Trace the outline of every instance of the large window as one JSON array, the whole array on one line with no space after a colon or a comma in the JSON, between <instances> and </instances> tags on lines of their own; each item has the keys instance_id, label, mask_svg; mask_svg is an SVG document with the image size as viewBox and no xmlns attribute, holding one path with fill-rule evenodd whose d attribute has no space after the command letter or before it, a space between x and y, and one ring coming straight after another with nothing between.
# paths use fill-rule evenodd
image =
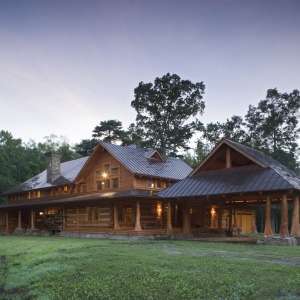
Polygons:
<instances>
[{"instance_id":1,"label":"large window","mask_svg":"<svg viewBox=\"0 0 300 300\"><path fill-rule=\"evenodd\" d=\"M87 207L86 214L86 220L89 221L98 221L99 219L99 208L97 207Z\"/></svg>"},{"instance_id":2,"label":"large window","mask_svg":"<svg viewBox=\"0 0 300 300\"><path fill-rule=\"evenodd\" d=\"M134 220L134 212L133 207L125 206L119 206L118 213L118 220L120 221L133 222Z\"/></svg>"},{"instance_id":3,"label":"large window","mask_svg":"<svg viewBox=\"0 0 300 300\"><path fill-rule=\"evenodd\" d=\"M96 170L95 173L95 189L100 191L101 190L115 189L119 188L119 167L113 167L112 168L110 164L105 164L102 166L102 170Z\"/></svg>"}]
</instances>

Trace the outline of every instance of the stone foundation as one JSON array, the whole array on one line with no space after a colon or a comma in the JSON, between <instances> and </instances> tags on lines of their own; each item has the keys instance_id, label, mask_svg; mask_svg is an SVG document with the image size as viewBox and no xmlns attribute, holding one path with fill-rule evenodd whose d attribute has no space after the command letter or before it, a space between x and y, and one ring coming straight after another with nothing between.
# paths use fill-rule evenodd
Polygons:
<instances>
[{"instance_id":1,"label":"stone foundation","mask_svg":"<svg viewBox=\"0 0 300 300\"><path fill-rule=\"evenodd\" d=\"M269 236L265 236L267 237L262 237L258 239L257 244L260 245L267 245L286 246L297 246L298 244L297 239L294 237L289 237L285 238L279 237ZM299 241L300 243L300 238Z\"/></svg>"},{"instance_id":2,"label":"stone foundation","mask_svg":"<svg viewBox=\"0 0 300 300\"><path fill-rule=\"evenodd\" d=\"M13 233L13 235L19 235L36 236L49 236L50 234L51 233L47 230L31 229L22 229L16 228Z\"/></svg>"},{"instance_id":3,"label":"stone foundation","mask_svg":"<svg viewBox=\"0 0 300 300\"><path fill-rule=\"evenodd\" d=\"M192 239L194 235L190 234L162 234L140 235L118 234L92 233L82 233L66 232L62 231L59 236L67 237L71 237L90 238L109 239L116 240L183 240Z\"/></svg>"}]
</instances>

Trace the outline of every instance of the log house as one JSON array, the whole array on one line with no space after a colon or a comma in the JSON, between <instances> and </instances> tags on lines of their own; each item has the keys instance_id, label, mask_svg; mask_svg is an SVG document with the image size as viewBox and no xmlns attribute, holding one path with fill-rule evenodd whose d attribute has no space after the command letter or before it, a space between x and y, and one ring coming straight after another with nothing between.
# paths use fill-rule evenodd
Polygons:
<instances>
[{"instance_id":1,"label":"log house","mask_svg":"<svg viewBox=\"0 0 300 300\"><path fill-rule=\"evenodd\" d=\"M299 235L299 207L300 179L296 174L265 154L224 138L201 163L193 170L179 159L162 156L158 151L145 149L136 145L122 146L100 142L90 156L63 163L60 163L60 155L55 153L47 154L48 166L46 170L3 194L8 202L0 205L0 231L11 233L16 230L48 230L54 233L95 233L136 235L193 233L210 232L234 234L255 232L255 206L266 205L266 224L264 234L272 237L270 206L275 203L282 203L282 220L280 231L282 237ZM291 234L287 227L287 204L292 203L294 207Z\"/></svg>"}]
</instances>

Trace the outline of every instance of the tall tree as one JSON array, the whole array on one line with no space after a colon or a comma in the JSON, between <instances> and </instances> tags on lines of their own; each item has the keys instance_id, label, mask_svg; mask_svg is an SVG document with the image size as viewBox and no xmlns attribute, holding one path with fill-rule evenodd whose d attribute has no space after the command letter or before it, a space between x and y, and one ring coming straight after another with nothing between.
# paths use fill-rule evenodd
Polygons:
<instances>
[{"instance_id":1,"label":"tall tree","mask_svg":"<svg viewBox=\"0 0 300 300\"><path fill-rule=\"evenodd\" d=\"M250 106L246 116L247 126L249 130L249 141L271 155L276 158L280 153L281 151L294 153L298 147L297 141L300 135L300 130L298 127L298 120L300 109L300 99L299 90L294 90L291 94L286 93L282 94L278 92L276 88L267 90L266 99L260 101L257 107Z\"/></svg>"},{"instance_id":2,"label":"tall tree","mask_svg":"<svg viewBox=\"0 0 300 300\"><path fill-rule=\"evenodd\" d=\"M95 126L92 136L97 139L97 138L104 141L104 142L113 143L117 141L121 141L124 132L122 126L122 122L121 122L117 120L108 120L106 121L101 121L99 125Z\"/></svg>"},{"instance_id":3,"label":"tall tree","mask_svg":"<svg viewBox=\"0 0 300 300\"><path fill-rule=\"evenodd\" d=\"M189 80L183 80L176 74L171 75L168 73L161 78L156 78L153 83L155 84L140 82L138 86L134 91L135 99L131 102L131 106L137 111L136 121L137 128L142 129L145 134L145 144L149 147L160 150L164 154L176 156L180 149L189 149L187 144L190 139L198 128L200 123L197 119L188 123L189 118L203 113L205 106L203 99L203 95L205 90L205 85L201 82L193 83Z\"/></svg>"},{"instance_id":4,"label":"tall tree","mask_svg":"<svg viewBox=\"0 0 300 300\"><path fill-rule=\"evenodd\" d=\"M74 147L77 154L82 157L89 156L90 156L94 149L96 147L99 142L97 139L84 139L79 143L74 146L76 147Z\"/></svg>"}]
</instances>

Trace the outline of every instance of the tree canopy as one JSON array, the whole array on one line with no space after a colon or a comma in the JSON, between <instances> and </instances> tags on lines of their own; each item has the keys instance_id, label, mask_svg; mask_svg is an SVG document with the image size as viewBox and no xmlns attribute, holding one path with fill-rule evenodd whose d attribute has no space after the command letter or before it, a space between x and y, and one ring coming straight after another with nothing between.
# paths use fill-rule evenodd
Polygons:
<instances>
[{"instance_id":1,"label":"tree canopy","mask_svg":"<svg viewBox=\"0 0 300 300\"><path fill-rule=\"evenodd\" d=\"M188 122L189 118L203 113L205 106L203 99L203 95L205 90L205 86L203 82L192 83L190 80L183 80L176 74L171 75L168 73L162 77L154 79L154 84L148 83L140 82L138 86L134 91L135 99L131 102L131 106L137 111L136 122L136 127L144 133L145 137L144 144L149 147L161 151L161 153L175 156L180 149L189 149L188 142L193 135L195 130L199 128L199 123L198 119Z\"/></svg>"}]
</instances>

